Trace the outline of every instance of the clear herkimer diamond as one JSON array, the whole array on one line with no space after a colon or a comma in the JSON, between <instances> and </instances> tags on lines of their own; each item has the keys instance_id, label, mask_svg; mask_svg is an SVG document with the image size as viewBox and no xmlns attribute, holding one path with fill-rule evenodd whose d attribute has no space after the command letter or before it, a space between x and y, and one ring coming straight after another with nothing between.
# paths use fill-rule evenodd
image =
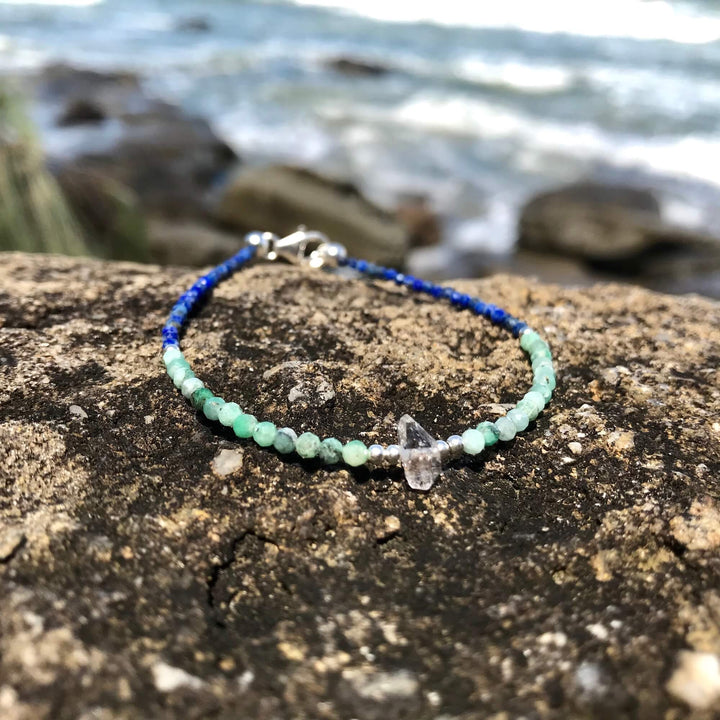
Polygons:
<instances>
[{"instance_id":1,"label":"clear herkimer diamond","mask_svg":"<svg viewBox=\"0 0 720 720\"><path fill-rule=\"evenodd\" d=\"M400 418L398 425L399 444L401 449L400 456L407 482L411 488L418 490L429 490L441 472L441 465L440 452L433 437L418 423L410 415L406 414Z\"/></svg>"}]
</instances>

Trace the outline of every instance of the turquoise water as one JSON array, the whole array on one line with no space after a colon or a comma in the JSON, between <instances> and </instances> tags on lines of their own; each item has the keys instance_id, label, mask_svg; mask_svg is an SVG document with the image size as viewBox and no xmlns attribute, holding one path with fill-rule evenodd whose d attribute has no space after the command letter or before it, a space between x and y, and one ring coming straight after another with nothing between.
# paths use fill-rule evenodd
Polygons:
<instances>
[{"instance_id":1,"label":"turquoise water","mask_svg":"<svg viewBox=\"0 0 720 720\"><path fill-rule=\"evenodd\" d=\"M512 245L518 206L536 190L589 175L615 181L630 181L658 189L669 220L712 228L720 221L720 4L716 2L664 2L660 0L505 0L501 2L394 2L390 0L323 0L292 2L89 0L24 3L0 0L0 70L29 70L58 59L91 67L135 69L144 75L151 90L208 117L248 162L294 161L355 180L375 200L391 207L399 193L426 193L445 216L451 245L505 251ZM381 77L349 78L327 70L326 61L340 55L380 62L392 71ZM209 32L179 32L178 20L199 16L209 20Z\"/></svg>"}]
</instances>

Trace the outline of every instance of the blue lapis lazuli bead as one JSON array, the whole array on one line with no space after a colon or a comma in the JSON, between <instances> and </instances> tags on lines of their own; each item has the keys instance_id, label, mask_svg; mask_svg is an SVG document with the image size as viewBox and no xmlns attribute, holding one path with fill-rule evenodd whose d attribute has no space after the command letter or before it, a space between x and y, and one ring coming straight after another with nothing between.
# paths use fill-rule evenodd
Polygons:
<instances>
[{"instance_id":1,"label":"blue lapis lazuli bead","mask_svg":"<svg viewBox=\"0 0 720 720\"><path fill-rule=\"evenodd\" d=\"M364 260L359 260L356 264L356 269L360 272L366 272L368 269L368 262Z\"/></svg>"},{"instance_id":2,"label":"blue lapis lazuli bead","mask_svg":"<svg viewBox=\"0 0 720 720\"><path fill-rule=\"evenodd\" d=\"M432 297L436 298L440 298L443 294L443 290L442 286L436 285L434 283L429 291Z\"/></svg>"},{"instance_id":3,"label":"blue lapis lazuli bead","mask_svg":"<svg viewBox=\"0 0 720 720\"><path fill-rule=\"evenodd\" d=\"M394 280L397 285L403 285L405 281L405 275L402 273L398 272L395 277Z\"/></svg>"},{"instance_id":4,"label":"blue lapis lazuli bead","mask_svg":"<svg viewBox=\"0 0 720 720\"><path fill-rule=\"evenodd\" d=\"M496 306L490 313L490 317L491 321L497 324L501 324L506 319L507 315L506 311Z\"/></svg>"}]
</instances>

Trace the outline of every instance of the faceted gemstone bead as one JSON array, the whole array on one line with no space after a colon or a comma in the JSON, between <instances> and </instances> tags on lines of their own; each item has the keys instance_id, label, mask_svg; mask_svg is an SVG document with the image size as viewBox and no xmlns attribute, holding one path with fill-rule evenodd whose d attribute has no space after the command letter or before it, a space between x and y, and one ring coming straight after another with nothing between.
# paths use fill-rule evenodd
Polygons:
<instances>
[{"instance_id":1,"label":"faceted gemstone bead","mask_svg":"<svg viewBox=\"0 0 720 720\"><path fill-rule=\"evenodd\" d=\"M554 371L552 360L548 358L543 356L536 359L531 362L531 365L534 372L541 370L547 370Z\"/></svg>"},{"instance_id":2,"label":"faceted gemstone bead","mask_svg":"<svg viewBox=\"0 0 720 720\"><path fill-rule=\"evenodd\" d=\"M251 438L258 424L257 420L254 415L250 414L241 413L235 420L233 424L233 430L236 436L240 438Z\"/></svg>"},{"instance_id":3,"label":"faceted gemstone bead","mask_svg":"<svg viewBox=\"0 0 720 720\"><path fill-rule=\"evenodd\" d=\"M318 457L326 464L334 464L339 463L343 456L342 453L343 447L342 443L336 438L325 438L320 444L318 452Z\"/></svg>"},{"instance_id":4,"label":"faceted gemstone bead","mask_svg":"<svg viewBox=\"0 0 720 720\"><path fill-rule=\"evenodd\" d=\"M546 403L549 402L552 396L552 391L548 385L544 383L539 383L535 382L531 388L531 392L537 392L541 394Z\"/></svg>"},{"instance_id":5,"label":"faceted gemstone bead","mask_svg":"<svg viewBox=\"0 0 720 720\"><path fill-rule=\"evenodd\" d=\"M188 367L183 368L181 367L176 369L171 377L176 388L180 389L185 380L195 377L193 371Z\"/></svg>"},{"instance_id":6,"label":"faceted gemstone bead","mask_svg":"<svg viewBox=\"0 0 720 720\"><path fill-rule=\"evenodd\" d=\"M258 423L253 433L253 438L257 444L263 447L268 447L272 445L275 439L277 432L276 426L271 422L266 421Z\"/></svg>"},{"instance_id":7,"label":"faceted gemstone bead","mask_svg":"<svg viewBox=\"0 0 720 720\"><path fill-rule=\"evenodd\" d=\"M212 392L207 388L201 387L192 394L192 403L194 408L199 411L202 409L206 401L214 396Z\"/></svg>"},{"instance_id":8,"label":"faceted gemstone bead","mask_svg":"<svg viewBox=\"0 0 720 720\"><path fill-rule=\"evenodd\" d=\"M493 422L487 421L483 421L476 427L483 434L485 447L490 447L498 442L498 431Z\"/></svg>"},{"instance_id":9,"label":"faceted gemstone bead","mask_svg":"<svg viewBox=\"0 0 720 720\"><path fill-rule=\"evenodd\" d=\"M172 378L174 374L179 368L189 368L190 366L188 362L183 357L179 357L181 358L176 358L169 363L166 368L167 374Z\"/></svg>"},{"instance_id":10,"label":"faceted gemstone bead","mask_svg":"<svg viewBox=\"0 0 720 720\"><path fill-rule=\"evenodd\" d=\"M223 404L218 414L218 419L223 426L231 427L241 412L241 410L238 404L233 402Z\"/></svg>"},{"instance_id":11,"label":"faceted gemstone bead","mask_svg":"<svg viewBox=\"0 0 720 720\"><path fill-rule=\"evenodd\" d=\"M278 429L273 444L274 448L281 454L289 454L295 450L295 442L297 438L297 435L293 429L288 427Z\"/></svg>"},{"instance_id":12,"label":"faceted gemstone bead","mask_svg":"<svg viewBox=\"0 0 720 720\"><path fill-rule=\"evenodd\" d=\"M497 430L499 439L503 441L508 441L513 439L516 434L516 429L515 425L509 417L505 416L499 418L494 423Z\"/></svg>"},{"instance_id":13,"label":"faceted gemstone bead","mask_svg":"<svg viewBox=\"0 0 720 720\"><path fill-rule=\"evenodd\" d=\"M308 459L316 457L319 453L321 445L319 437L311 432L304 432L296 440L295 447L297 454L302 457Z\"/></svg>"},{"instance_id":14,"label":"faceted gemstone bead","mask_svg":"<svg viewBox=\"0 0 720 720\"><path fill-rule=\"evenodd\" d=\"M441 472L441 464L440 451L434 438L418 423L410 415L406 414L400 418L398 425L398 433L400 449L400 457L408 484L411 488L419 490L429 490Z\"/></svg>"},{"instance_id":15,"label":"faceted gemstone bead","mask_svg":"<svg viewBox=\"0 0 720 720\"><path fill-rule=\"evenodd\" d=\"M542 370L534 373L534 384L543 384L548 386L551 391L555 389L556 383L554 372L550 371Z\"/></svg>"},{"instance_id":16,"label":"faceted gemstone bead","mask_svg":"<svg viewBox=\"0 0 720 720\"><path fill-rule=\"evenodd\" d=\"M532 346L538 342L542 342L542 340L537 332L530 330L521 335L520 341L520 345L523 350L527 352L531 352Z\"/></svg>"},{"instance_id":17,"label":"faceted gemstone bead","mask_svg":"<svg viewBox=\"0 0 720 720\"><path fill-rule=\"evenodd\" d=\"M544 342L541 346L533 346L533 349L530 355L531 362L538 361L543 359L547 359L551 360L552 358L551 352L548 346Z\"/></svg>"},{"instance_id":18,"label":"faceted gemstone bead","mask_svg":"<svg viewBox=\"0 0 720 720\"><path fill-rule=\"evenodd\" d=\"M184 359L183 355L179 348L174 346L172 346L167 348L163 354L163 361L166 367L174 360L179 359Z\"/></svg>"},{"instance_id":19,"label":"faceted gemstone bead","mask_svg":"<svg viewBox=\"0 0 720 720\"><path fill-rule=\"evenodd\" d=\"M190 399L195 391L203 387L204 387L204 383L196 377L191 377L193 378L186 379L181 386L181 393L186 399Z\"/></svg>"},{"instance_id":20,"label":"faceted gemstone bead","mask_svg":"<svg viewBox=\"0 0 720 720\"><path fill-rule=\"evenodd\" d=\"M214 421L218 420L219 412L225 403L223 399L214 395L213 397L207 399L203 407L203 412L207 419Z\"/></svg>"},{"instance_id":21,"label":"faceted gemstone bead","mask_svg":"<svg viewBox=\"0 0 720 720\"><path fill-rule=\"evenodd\" d=\"M358 467L366 462L369 454L366 446L361 440L355 440L347 442L342 450L342 457L345 463L353 467Z\"/></svg>"},{"instance_id":22,"label":"faceted gemstone bead","mask_svg":"<svg viewBox=\"0 0 720 720\"><path fill-rule=\"evenodd\" d=\"M532 409L528 416L530 420L535 420L545 407L545 400L541 394L535 391L529 391L523 398L522 402L526 403L526 405Z\"/></svg>"},{"instance_id":23,"label":"faceted gemstone bead","mask_svg":"<svg viewBox=\"0 0 720 720\"><path fill-rule=\"evenodd\" d=\"M479 454L485 448L485 440L484 435L480 430L474 429L467 429L462 435L464 452L473 455Z\"/></svg>"},{"instance_id":24,"label":"faceted gemstone bead","mask_svg":"<svg viewBox=\"0 0 720 720\"><path fill-rule=\"evenodd\" d=\"M515 427L517 433L526 429L529 423L529 419L526 413L521 410L514 408L507 412L506 417L510 419Z\"/></svg>"}]
</instances>

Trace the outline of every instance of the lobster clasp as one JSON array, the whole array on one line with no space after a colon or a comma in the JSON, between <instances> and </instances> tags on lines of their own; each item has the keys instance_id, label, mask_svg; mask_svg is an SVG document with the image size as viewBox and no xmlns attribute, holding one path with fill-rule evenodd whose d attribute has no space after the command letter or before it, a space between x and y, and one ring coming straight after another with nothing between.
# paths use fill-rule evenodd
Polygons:
<instances>
[{"instance_id":1,"label":"lobster clasp","mask_svg":"<svg viewBox=\"0 0 720 720\"><path fill-rule=\"evenodd\" d=\"M313 230L307 230L304 226L300 226L297 231L281 238L271 233L253 233L248 236L248 242L257 246L259 255L271 261L282 259L292 263L303 263L315 268L331 265L336 266L347 256L344 246L333 242L322 232Z\"/></svg>"}]
</instances>

